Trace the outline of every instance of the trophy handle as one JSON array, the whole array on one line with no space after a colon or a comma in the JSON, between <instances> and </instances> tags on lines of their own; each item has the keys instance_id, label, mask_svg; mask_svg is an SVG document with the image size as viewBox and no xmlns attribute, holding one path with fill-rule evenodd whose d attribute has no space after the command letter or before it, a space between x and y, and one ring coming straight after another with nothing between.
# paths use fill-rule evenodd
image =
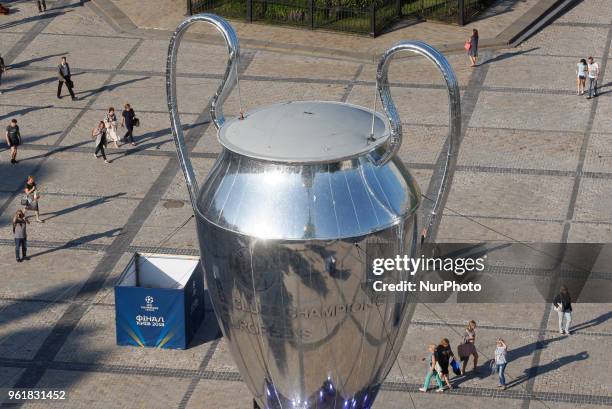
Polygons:
<instances>
[{"instance_id":1,"label":"trophy handle","mask_svg":"<svg viewBox=\"0 0 612 409\"><path fill-rule=\"evenodd\" d=\"M191 25L197 22L205 22L211 24L223 35L229 53L227 66L221 83L216 92L210 101L210 116L217 130L224 124L225 120L222 110L222 105L234 86L237 76L237 69L239 54L239 44L237 36L232 26L224 19L216 15L203 13L189 17L181 22L171 37L168 52L166 71L166 85L168 109L173 137L176 147L178 156L185 178L190 198L194 211L198 211L196 205L198 189L198 185L186 145L178 111L178 107L176 87L176 66L179 47L184 34Z\"/></svg>"},{"instance_id":2,"label":"trophy handle","mask_svg":"<svg viewBox=\"0 0 612 409\"><path fill-rule=\"evenodd\" d=\"M440 208L446 200L454 172L457 158L457 151L459 146L461 129L461 119L460 96L458 82L452 68L445 57L437 50L424 42L416 41L404 41L396 44L387 50L380 59L377 70L377 88L385 112L389 120L391 133L384 153L375 162L377 166L384 165L396 155L402 143L402 131L400 118L391 96L388 80L388 71L392 56L401 51L410 51L426 57L430 61L440 70L447 85L449 98L449 136L447 140L447 152L442 177L439 181L435 181L435 189L437 196L429 214L422 235L423 241L429 240L437 228L438 218L441 212Z\"/></svg>"}]
</instances>

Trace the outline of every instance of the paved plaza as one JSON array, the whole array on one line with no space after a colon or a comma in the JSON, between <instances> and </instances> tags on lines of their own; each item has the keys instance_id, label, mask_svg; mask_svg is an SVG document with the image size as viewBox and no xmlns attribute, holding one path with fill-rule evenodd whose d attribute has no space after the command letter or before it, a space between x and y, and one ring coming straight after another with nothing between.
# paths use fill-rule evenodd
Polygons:
<instances>
[{"instance_id":1,"label":"paved plaza","mask_svg":"<svg viewBox=\"0 0 612 409\"><path fill-rule=\"evenodd\" d=\"M0 124L3 131L11 118L18 118L24 143L13 166L3 140L0 146L0 384L1 407L251 409L251 399L217 327L211 309L190 348L183 351L116 346L113 285L135 251L198 255L192 211L171 136L165 97L165 64L169 33L163 30L127 29L104 13L94 1L47 0L48 13L39 15L34 1L6 1L15 12L0 18L0 52L11 69L3 76L0 99ZM584 0L528 41L513 49L481 50L481 65L471 69L464 53L447 54L461 85L464 132L455 178L437 237L442 242L612 242L612 0ZM375 409L484 408L546 409L599 408L612 406L612 304L576 304L573 320L576 330L569 338L558 333L556 315L549 304L443 304L418 304L398 360L382 388ZM280 101L321 99L372 106L376 62L337 54L278 51L252 41L243 47L240 68L242 97L248 109ZM389 78L406 134L400 155L426 193L448 130L447 93L437 71L424 60L412 58L393 62ZM209 119L207 104L224 70L225 50L220 38L215 41L184 41L179 57L179 105L197 176L203 181L221 149ZM496 377L486 371L457 380L457 389L440 394L417 392L425 373L426 345L446 337L456 346L469 319L479 322L477 346L483 364L493 357L495 339L503 336L510 348L507 376L514 386L503 392L497 389ZM111 164L94 159L90 131L110 106L120 109L129 101L143 124L134 132L139 145L106 150ZM45 224L29 224L29 262L15 263L11 219L19 205L25 177L35 174L41 193L40 208ZM592 55L601 64L601 95L591 101L575 95L575 67L579 59ZM18 405L6 401L6 388L49 388L66 390L69 400L59 403L24 402ZM78 100L56 99L56 66L64 54L71 65ZM235 90L224 107L227 117L238 114L238 98ZM327 47L314 33L307 32L315 46ZM346 42L369 42L369 38L347 36Z\"/></svg>"}]
</instances>

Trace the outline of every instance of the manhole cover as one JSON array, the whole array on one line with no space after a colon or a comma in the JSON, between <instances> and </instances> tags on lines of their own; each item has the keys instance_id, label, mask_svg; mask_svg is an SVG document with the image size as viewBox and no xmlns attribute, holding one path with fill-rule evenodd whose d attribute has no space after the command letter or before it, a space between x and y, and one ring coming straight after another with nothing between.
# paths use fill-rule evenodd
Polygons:
<instances>
[{"instance_id":1,"label":"manhole cover","mask_svg":"<svg viewBox=\"0 0 612 409\"><path fill-rule=\"evenodd\" d=\"M163 207L168 208L166 209L176 208L180 208L184 206L184 202L179 200L167 200L163 203Z\"/></svg>"}]
</instances>

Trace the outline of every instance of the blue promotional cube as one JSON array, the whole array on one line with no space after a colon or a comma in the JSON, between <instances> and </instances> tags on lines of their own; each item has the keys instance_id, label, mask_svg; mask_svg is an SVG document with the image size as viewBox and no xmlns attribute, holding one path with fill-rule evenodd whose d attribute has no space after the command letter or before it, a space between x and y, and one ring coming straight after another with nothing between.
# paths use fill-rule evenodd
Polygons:
<instances>
[{"instance_id":1,"label":"blue promotional cube","mask_svg":"<svg viewBox=\"0 0 612 409\"><path fill-rule=\"evenodd\" d=\"M136 253L120 277L115 289L116 333L118 345L129 345L145 347L171 348L186 349L204 317L204 293L203 274L198 257L174 255Z\"/></svg>"}]
</instances>

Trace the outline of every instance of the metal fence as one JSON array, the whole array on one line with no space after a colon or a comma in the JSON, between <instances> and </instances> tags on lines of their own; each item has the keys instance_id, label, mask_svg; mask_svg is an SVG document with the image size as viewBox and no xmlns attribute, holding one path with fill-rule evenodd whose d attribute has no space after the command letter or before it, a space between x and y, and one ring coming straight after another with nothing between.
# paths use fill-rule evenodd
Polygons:
<instances>
[{"instance_id":1,"label":"metal fence","mask_svg":"<svg viewBox=\"0 0 612 409\"><path fill-rule=\"evenodd\" d=\"M320 28L376 36L388 30L398 21L402 19L435 20L462 25L471 21L494 0L187 0L188 14L195 14L203 12L214 13L229 18L268 23L290 25L315 29Z\"/></svg>"}]
</instances>

